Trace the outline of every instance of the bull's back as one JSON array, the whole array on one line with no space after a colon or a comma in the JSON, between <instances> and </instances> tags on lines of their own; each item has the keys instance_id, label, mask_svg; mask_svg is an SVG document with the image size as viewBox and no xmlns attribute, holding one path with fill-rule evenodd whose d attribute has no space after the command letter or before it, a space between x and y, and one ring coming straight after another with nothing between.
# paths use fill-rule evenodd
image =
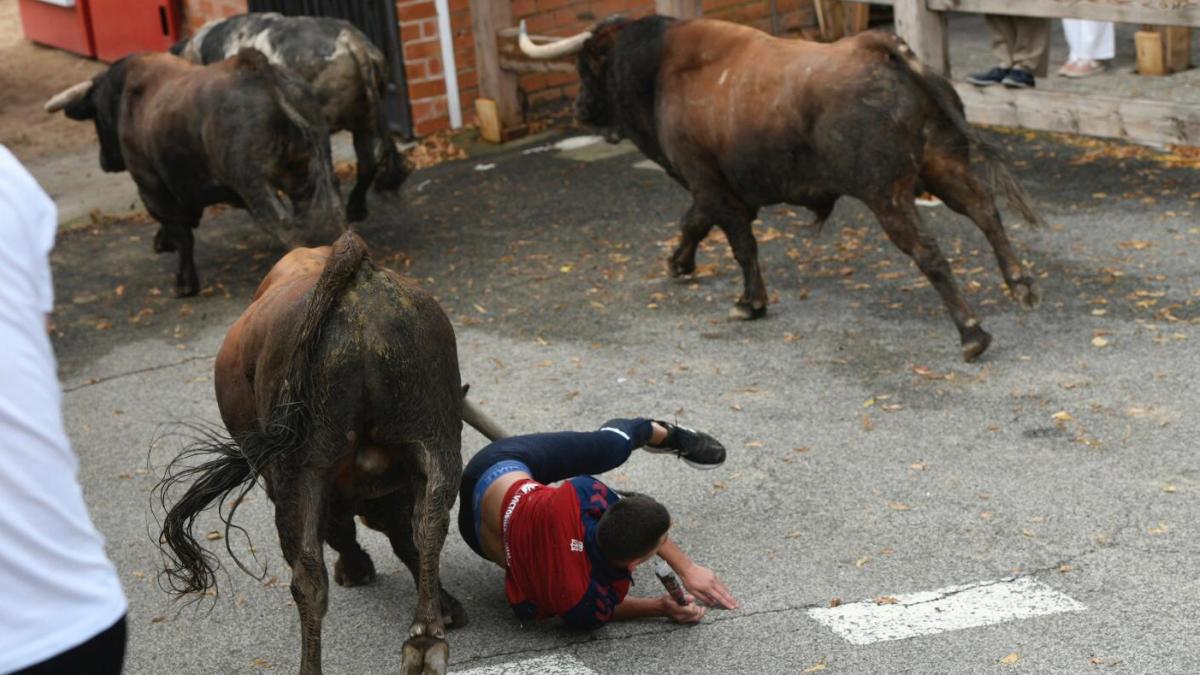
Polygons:
<instances>
[{"instance_id":1,"label":"bull's back","mask_svg":"<svg viewBox=\"0 0 1200 675\"><path fill-rule=\"evenodd\" d=\"M902 71L887 63L883 55L852 38L831 44L779 39L753 29L718 22L690 21L676 25L665 56L659 105L664 151L686 176L702 174L717 163L723 182L754 206L780 202L802 203L814 194L841 189L878 163L880 153L906 152L905 138L918 138L924 98Z\"/></svg>"}]
</instances>

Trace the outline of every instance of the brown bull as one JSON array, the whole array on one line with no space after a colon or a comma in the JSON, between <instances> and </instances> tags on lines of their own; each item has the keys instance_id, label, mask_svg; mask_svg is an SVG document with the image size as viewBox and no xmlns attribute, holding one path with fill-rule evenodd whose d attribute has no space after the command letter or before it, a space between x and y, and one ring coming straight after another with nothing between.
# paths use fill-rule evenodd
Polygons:
<instances>
[{"instance_id":1,"label":"brown bull","mask_svg":"<svg viewBox=\"0 0 1200 675\"><path fill-rule=\"evenodd\" d=\"M460 444L463 403L453 328L435 300L394 273L371 262L361 238L348 232L331 247L296 249L279 261L259 287L250 306L231 328L215 361L215 384L220 413L233 442L209 439L186 450L172 464L157 490L167 511L162 530L171 589L180 593L198 593L215 586L216 558L197 543L192 527L199 512L236 494L230 513L222 514L227 531L238 501L261 477L275 506L275 521L284 558L292 570L291 590L301 618L302 675L321 673L321 628L328 592L323 542L339 553L333 579L344 587L368 583L376 576L372 560L356 541L354 516L388 536L393 550L411 572L419 594L414 618L403 652L403 673L445 673L448 655L444 628L464 624L467 617L457 600L440 588L438 564L462 470ZM192 480L184 495L173 501L174 486Z\"/></svg>"},{"instance_id":2,"label":"brown bull","mask_svg":"<svg viewBox=\"0 0 1200 675\"><path fill-rule=\"evenodd\" d=\"M893 243L912 258L940 295L961 335L964 359L972 361L987 349L991 339L959 292L949 266L933 237L920 229L913 193L923 188L939 196L950 208L971 218L990 241L1006 283L1016 297L1030 306L1037 302L1033 282L1012 250L994 202L993 186L999 188L1027 220L1037 223L1020 187L996 154L966 125L961 102L946 79L926 70L898 37L873 31L829 44L775 38L752 28L711 20L677 20L654 16L634 21L617 18L599 23L594 30L548 45L535 45L521 32L522 49L532 57L553 58L577 51L582 86L575 107L580 120L601 129L611 142L627 137L693 195L693 203L681 221L682 239L668 266L673 277L694 272L696 247L714 225L723 229L744 275L744 290L733 311L736 318L751 319L764 315L768 304L751 225L761 207L782 202L810 207L822 223L843 194L857 198L871 209ZM972 151L979 152L989 167L992 185L975 175L970 166Z\"/></svg>"}]
</instances>

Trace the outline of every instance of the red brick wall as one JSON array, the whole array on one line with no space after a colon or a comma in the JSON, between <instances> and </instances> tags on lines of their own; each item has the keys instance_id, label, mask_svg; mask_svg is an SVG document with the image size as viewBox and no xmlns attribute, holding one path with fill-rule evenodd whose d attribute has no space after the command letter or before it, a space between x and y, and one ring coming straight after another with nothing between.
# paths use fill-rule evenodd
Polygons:
<instances>
[{"instance_id":1,"label":"red brick wall","mask_svg":"<svg viewBox=\"0 0 1200 675\"><path fill-rule=\"evenodd\" d=\"M182 0L183 16L183 22L182 31L185 36L193 33L208 21L247 12L247 0Z\"/></svg>"},{"instance_id":2,"label":"red brick wall","mask_svg":"<svg viewBox=\"0 0 1200 675\"><path fill-rule=\"evenodd\" d=\"M434 0L396 0L415 134L424 135L449 127L449 114ZM511 2L514 24L525 18L530 32L547 35L569 35L589 28L596 22L614 14L635 18L654 13L655 0L491 0L495 2ZM448 0L459 91L464 121L472 121L478 88L469 0ZM519 84L531 108L574 97L578 87L577 77L569 73L536 73L522 75ZM765 30L771 29L770 0L703 0L703 16L749 24ZM183 0L184 32L188 35L210 20L247 11L247 0ZM811 0L776 0L782 31L786 35L816 24Z\"/></svg>"}]
</instances>

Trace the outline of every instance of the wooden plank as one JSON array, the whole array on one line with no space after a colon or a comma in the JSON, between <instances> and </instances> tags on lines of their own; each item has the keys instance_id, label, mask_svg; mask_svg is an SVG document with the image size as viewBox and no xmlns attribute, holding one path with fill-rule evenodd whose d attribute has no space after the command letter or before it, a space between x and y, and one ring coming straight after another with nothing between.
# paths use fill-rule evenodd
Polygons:
<instances>
[{"instance_id":1,"label":"wooden plank","mask_svg":"<svg viewBox=\"0 0 1200 675\"><path fill-rule=\"evenodd\" d=\"M1146 76L1160 76L1168 74L1165 66L1162 37L1158 32L1142 30L1135 33L1135 40L1137 67L1138 74Z\"/></svg>"},{"instance_id":2,"label":"wooden plank","mask_svg":"<svg viewBox=\"0 0 1200 675\"><path fill-rule=\"evenodd\" d=\"M868 4L860 2L852 2L846 4L847 34L856 34L867 30L869 26L870 8Z\"/></svg>"},{"instance_id":3,"label":"wooden plank","mask_svg":"<svg viewBox=\"0 0 1200 675\"><path fill-rule=\"evenodd\" d=\"M947 15L943 12L930 11L926 6L926 0L896 0L894 11L896 33L906 41L918 58L931 70L948 76L950 72L947 27Z\"/></svg>"},{"instance_id":4,"label":"wooden plank","mask_svg":"<svg viewBox=\"0 0 1200 675\"><path fill-rule=\"evenodd\" d=\"M512 23L511 4L508 0L469 0L475 49L475 60L480 96L495 102L499 119L503 126L517 125L522 122L516 73L505 71L501 66L496 35L496 29L510 27Z\"/></svg>"},{"instance_id":5,"label":"wooden plank","mask_svg":"<svg viewBox=\"0 0 1200 675\"><path fill-rule=\"evenodd\" d=\"M1183 71L1191 67L1191 57L1192 29L1186 27L1168 26L1161 29L1164 36L1165 44L1164 48L1165 52L1164 56L1165 66L1168 71L1173 73Z\"/></svg>"},{"instance_id":6,"label":"wooden plank","mask_svg":"<svg viewBox=\"0 0 1200 675\"><path fill-rule=\"evenodd\" d=\"M1072 18L1131 23L1182 26L1200 26L1200 0L956 0L926 0L927 9L936 11L999 14L1035 17Z\"/></svg>"},{"instance_id":7,"label":"wooden plank","mask_svg":"<svg viewBox=\"0 0 1200 675\"><path fill-rule=\"evenodd\" d=\"M660 15L677 17L682 18L692 18L702 16L702 4L701 0L655 0L656 13Z\"/></svg>"},{"instance_id":8,"label":"wooden plank","mask_svg":"<svg viewBox=\"0 0 1200 675\"><path fill-rule=\"evenodd\" d=\"M977 87L964 82L955 82L954 86L964 103L969 121L973 123L1082 134L1147 143L1200 146L1200 105L1141 99L1135 99L1036 89L1016 90L1003 87Z\"/></svg>"}]
</instances>

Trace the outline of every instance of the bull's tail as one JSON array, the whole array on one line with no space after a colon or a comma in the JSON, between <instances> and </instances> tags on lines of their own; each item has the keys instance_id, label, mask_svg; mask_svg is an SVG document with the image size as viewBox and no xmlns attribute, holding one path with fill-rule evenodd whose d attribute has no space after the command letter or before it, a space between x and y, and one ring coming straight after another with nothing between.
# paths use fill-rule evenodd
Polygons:
<instances>
[{"instance_id":1,"label":"bull's tail","mask_svg":"<svg viewBox=\"0 0 1200 675\"><path fill-rule=\"evenodd\" d=\"M359 73L367 99L368 111L375 126L376 146L372 150L379 167L374 184L376 191L395 191L404 183L411 171L409 165L393 143L385 112L382 106L381 95L387 84L387 65L380 55L353 35L348 35L343 38L343 43L352 56Z\"/></svg>"},{"instance_id":2,"label":"bull's tail","mask_svg":"<svg viewBox=\"0 0 1200 675\"><path fill-rule=\"evenodd\" d=\"M345 230L345 215L333 167L328 128L317 103L316 95L308 84L278 68L271 66L265 55L253 48L243 48L237 54L240 66L253 70L262 79L273 101L303 138L311 154L308 166L307 182L312 192L304 218L309 221L306 225L309 232L329 231L331 223L339 232Z\"/></svg>"},{"instance_id":3,"label":"bull's tail","mask_svg":"<svg viewBox=\"0 0 1200 675\"><path fill-rule=\"evenodd\" d=\"M1000 149L982 139L966 120L962 103L950 82L941 75L930 70L917 58L909 46L898 36L880 31L870 31L861 36L867 46L885 53L894 64L910 75L912 79L933 101L951 123L968 141L971 147L979 152L984 162L986 177L993 190L1004 195L1010 206L1017 211L1026 222L1035 226L1044 226L1046 221L1033 209L1028 195L1019 181L1011 171Z\"/></svg>"},{"instance_id":4,"label":"bull's tail","mask_svg":"<svg viewBox=\"0 0 1200 675\"><path fill-rule=\"evenodd\" d=\"M194 442L172 461L154 491L165 512L159 542L167 562L163 577L166 590L180 594L202 593L216 586L217 558L200 546L194 532L195 522L200 513L219 500L219 516L225 526L225 547L240 568L261 578L262 573L249 570L232 550L229 533L239 528L231 523L239 503L265 468L282 457L302 451L316 424L321 424L324 391L314 383L315 360L325 319L354 279L367 257L366 245L354 232L346 232L335 242L324 271L312 290L305 313L294 334L291 356L272 406L270 419L263 421L258 430L231 439L209 429L193 425L189 427ZM191 481L191 485L173 505L169 501L174 487Z\"/></svg>"}]
</instances>

